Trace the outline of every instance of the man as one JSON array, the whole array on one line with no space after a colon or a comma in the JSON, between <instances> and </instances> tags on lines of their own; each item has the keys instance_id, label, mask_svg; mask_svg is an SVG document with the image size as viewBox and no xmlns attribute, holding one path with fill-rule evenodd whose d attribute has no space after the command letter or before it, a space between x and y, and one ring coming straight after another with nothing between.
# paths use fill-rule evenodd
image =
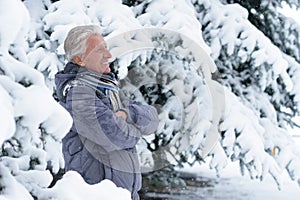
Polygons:
<instances>
[{"instance_id":1,"label":"man","mask_svg":"<svg viewBox=\"0 0 300 200\"><path fill-rule=\"evenodd\" d=\"M148 105L144 105L138 102L126 99L120 100L118 84L109 66L109 60L112 56L107 48L99 27L95 25L89 25L85 26L78 26L70 30L64 42L64 48L68 62L64 70L55 75L55 82L59 101L69 112L73 118L73 125L70 131L62 140L65 165L65 170L74 170L81 174L85 181L90 184L94 184L99 182L104 179L108 179L114 182L117 186L125 188L129 190L134 200L139 199L138 192L141 187L141 175L139 169L139 164L135 147L141 136L153 133L156 129L158 125L158 118L157 113L154 107Z\"/></svg>"}]
</instances>

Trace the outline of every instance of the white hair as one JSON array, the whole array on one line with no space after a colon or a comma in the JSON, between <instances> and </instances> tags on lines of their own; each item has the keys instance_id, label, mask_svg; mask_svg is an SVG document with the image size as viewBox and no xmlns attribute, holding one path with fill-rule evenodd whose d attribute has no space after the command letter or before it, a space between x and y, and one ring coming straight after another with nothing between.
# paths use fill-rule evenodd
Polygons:
<instances>
[{"instance_id":1,"label":"white hair","mask_svg":"<svg viewBox=\"0 0 300 200\"><path fill-rule=\"evenodd\" d=\"M64 49L66 58L68 61L72 61L73 57L76 56L83 56L86 50L86 46L87 46L86 42L89 36L92 35L101 35L102 33L100 27L96 25L83 25L81 26L77 26L73 28L69 31L67 36L64 42Z\"/></svg>"}]
</instances>

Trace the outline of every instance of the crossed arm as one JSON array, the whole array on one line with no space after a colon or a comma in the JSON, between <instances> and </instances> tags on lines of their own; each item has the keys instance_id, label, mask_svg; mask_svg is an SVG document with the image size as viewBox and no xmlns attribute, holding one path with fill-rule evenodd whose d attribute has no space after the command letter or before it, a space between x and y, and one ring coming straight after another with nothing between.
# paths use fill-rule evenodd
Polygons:
<instances>
[{"instance_id":1,"label":"crossed arm","mask_svg":"<svg viewBox=\"0 0 300 200\"><path fill-rule=\"evenodd\" d=\"M154 107L147 105L143 105L137 102L130 101L124 103L125 111L122 110L115 113L106 105L104 101L108 101L108 99L101 100L97 98L93 89L83 86L79 86L71 89L68 93L67 102L71 106L70 110L74 121L74 125L79 135L103 147L108 151L111 151L121 149L133 148L137 143L143 134L150 134L154 132L158 125L158 119L156 110Z\"/></svg>"}]
</instances>

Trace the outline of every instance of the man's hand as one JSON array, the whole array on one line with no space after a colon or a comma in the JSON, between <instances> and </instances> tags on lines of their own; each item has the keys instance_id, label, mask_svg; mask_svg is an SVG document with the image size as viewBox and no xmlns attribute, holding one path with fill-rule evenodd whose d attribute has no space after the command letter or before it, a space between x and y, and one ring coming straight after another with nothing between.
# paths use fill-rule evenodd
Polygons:
<instances>
[{"instance_id":1,"label":"man's hand","mask_svg":"<svg viewBox=\"0 0 300 200\"><path fill-rule=\"evenodd\" d=\"M122 110L115 112L115 114L117 117L121 117L125 119L123 120L127 120L128 117L126 112Z\"/></svg>"}]
</instances>

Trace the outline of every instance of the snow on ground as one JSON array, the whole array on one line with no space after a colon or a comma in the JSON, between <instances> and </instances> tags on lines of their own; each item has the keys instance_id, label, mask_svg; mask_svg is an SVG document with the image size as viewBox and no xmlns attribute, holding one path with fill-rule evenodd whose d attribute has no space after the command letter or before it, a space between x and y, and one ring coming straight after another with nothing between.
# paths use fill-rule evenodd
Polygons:
<instances>
[{"instance_id":1,"label":"snow on ground","mask_svg":"<svg viewBox=\"0 0 300 200\"><path fill-rule=\"evenodd\" d=\"M207 164L190 167L186 167L178 171L186 172L195 173L200 177L210 180L214 180L213 187L207 187L199 188L196 195L197 195L198 199L213 200L219 199L226 200L286 200L284 199L293 200L298 200L300 195L300 188L296 182L292 182L287 173L283 173L283 183L281 192L278 190L275 182L270 175L266 176L264 181L256 180L251 180L247 175L241 176L239 167L238 163L231 163L220 173L220 177L218 178L213 170L209 170L208 163ZM300 149L300 137L295 138L295 139ZM195 192L191 198L184 197L178 199L187 199L192 200L195 195Z\"/></svg>"},{"instance_id":2,"label":"snow on ground","mask_svg":"<svg viewBox=\"0 0 300 200\"><path fill-rule=\"evenodd\" d=\"M42 199L46 199L69 200L82 200L86 199L91 200L97 200L101 199L106 200L110 199L113 200L131 200L130 192L127 190L117 186L111 181L106 179L97 184L90 185L85 182L81 176L77 173L73 171L68 171L64 176L64 178L57 182L57 184L47 193L45 195Z\"/></svg>"},{"instance_id":3,"label":"snow on ground","mask_svg":"<svg viewBox=\"0 0 300 200\"><path fill-rule=\"evenodd\" d=\"M300 193L300 189L295 182L291 182L287 174L284 174L285 180L281 191L278 190L276 184L271 176L266 176L265 180L261 181L257 180L252 180L248 177L240 175L239 168L238 164L234 163L228 165L219 178L218 179L213 171L209 170L207 166L198 166L191 168L187 168L183 171L192 172L196 172L199 176L210 179L217 179L213 187L207 187L199 188L198 192L199 196L206 200L220 200L218 199L227 200L239 200L237 199L246 200L282 200L280 199L298 200Z\"/></svg>"}]
</instances>

